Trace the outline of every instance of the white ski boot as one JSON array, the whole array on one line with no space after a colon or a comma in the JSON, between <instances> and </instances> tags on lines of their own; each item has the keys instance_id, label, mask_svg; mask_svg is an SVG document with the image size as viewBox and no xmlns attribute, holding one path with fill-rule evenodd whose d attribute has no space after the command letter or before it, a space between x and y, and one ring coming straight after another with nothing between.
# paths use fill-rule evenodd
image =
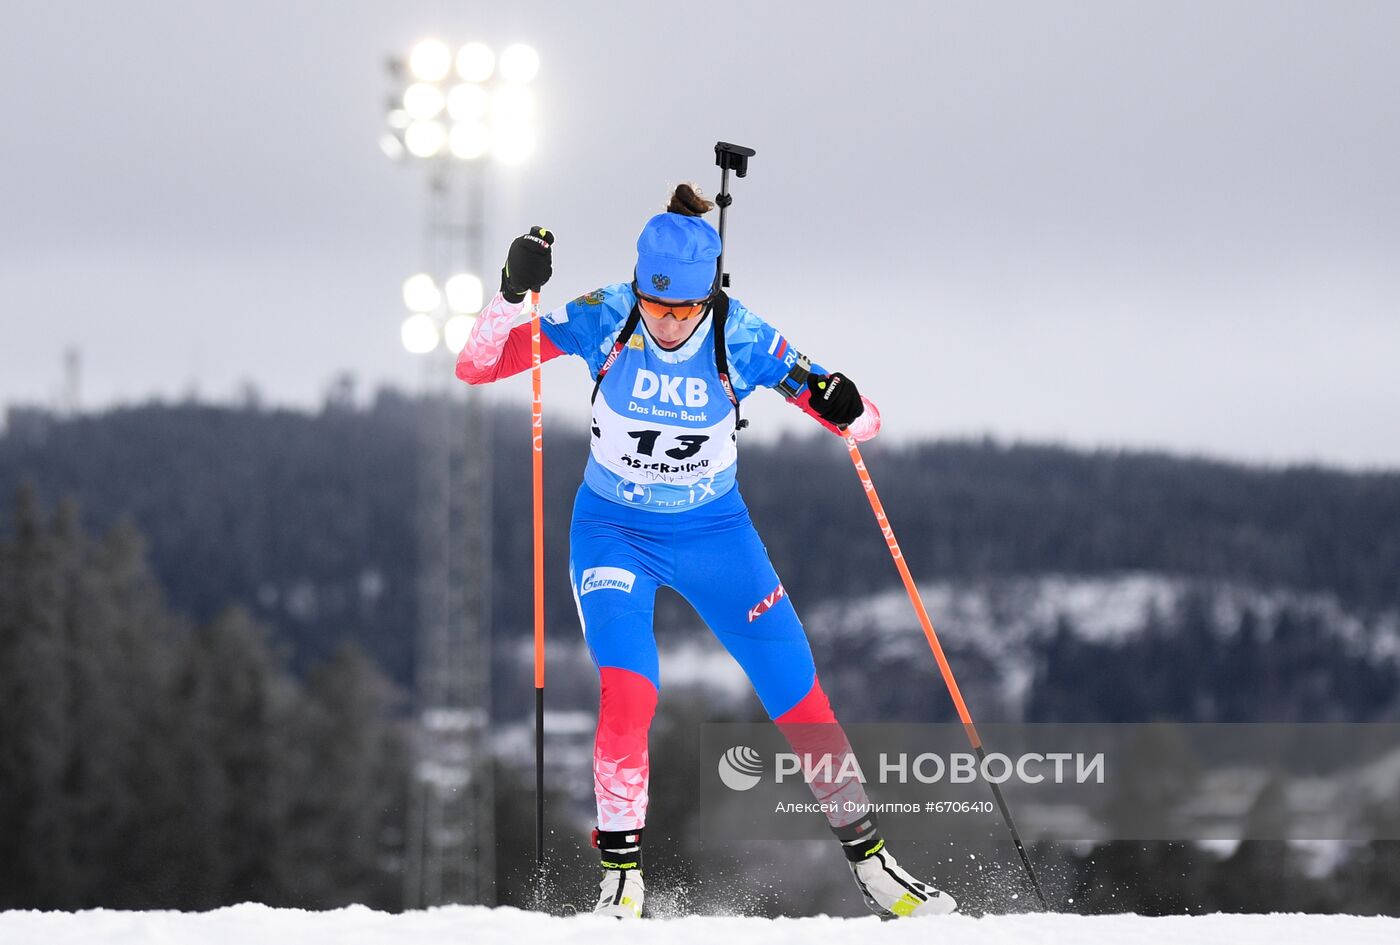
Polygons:
<instances>
[{"instance_id":1,"label":"white ski boot","mask_svg":"<svg viewBox=\"0 0 1400 945\"><path fill-rule=\"evenodd\" d=\"M853 875L869 907L883 918L949 914L956 910L958 904L951 896L916 879L898 865L892 855L883 849L864 860L851 864Z\"/></svg>"},{"instance_id":2,"label":"white ski boot","mask_svg":"<svg viewBox=\"0 0 1400 945\"><path fill-rule=\"evenodd\" d=\"M642 875L641 827L633 831L611 832L594 829L592 837L593 846L599 849L602 857L603 876L600 886L600 898L593 911L595 915L611 916L620 919L637 919L641 917L644 904L645 887Z\"/></svg>"},{"instance_id":3,"label":"white ski boot","mask_svg":"<svg viewBox=\"0 0 1400 945\"><path fill-rule=\"evenodd\" d=\"M837 834L841 840L855 880L868 906L883 919L949 914L956 910L958 904L950 895L916 879L901 867L885 848L885 842L868 819L864 824L838 829Z\"/></svg>"},{"instance_id":4,"label":"white ski boot","mask_svg":"<svg viewBox=\"0 0 1400 945\"><path fill-rule=\"evenodd\" d=\"M641 917L644 902L645 888L641 871L637 869L605 869L600 886L600 898L594 909L594 915L609 916L621 919L636 919Z\"/></svg>"}]
</instances>

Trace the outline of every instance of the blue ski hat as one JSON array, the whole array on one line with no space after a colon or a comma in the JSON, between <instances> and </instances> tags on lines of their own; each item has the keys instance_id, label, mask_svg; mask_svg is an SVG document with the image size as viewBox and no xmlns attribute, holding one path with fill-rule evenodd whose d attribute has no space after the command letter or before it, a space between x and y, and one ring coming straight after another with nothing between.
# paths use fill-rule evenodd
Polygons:
<instances>
[{"instance_id":1,"label":"blue ski hat","mask_svg":"<svg viewBox=\"0 0 1400 945\"><path fill-rule=\"evenodd\" d=\"M638 257L635 270L637 286L644 295L674 300L697 300L707 298L716 284L716 268L721 246L719 234L709 223L698 217L666 212L652 217L644 227L637 241Z\"/></svg>"}]
</instances>

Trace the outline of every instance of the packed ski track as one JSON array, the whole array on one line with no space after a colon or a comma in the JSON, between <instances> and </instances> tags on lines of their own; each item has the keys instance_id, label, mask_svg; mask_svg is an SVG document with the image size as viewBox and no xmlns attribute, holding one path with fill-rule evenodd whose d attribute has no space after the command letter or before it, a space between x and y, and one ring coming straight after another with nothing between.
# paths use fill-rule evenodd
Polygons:
<instances>
[{"instance_id":1,"label":"packed ski track","mask_svg":"<svg viewBox=\"0 0 1400 945\"><path fill-rule=\"evenodd\" d=\"M883 922L875 918L767 918L732 916L697 916L650 919L619 926L617 920L583 915L565 918L507 908L449 907L398 914L381 913L361 906L318 913L246 904L203 913L90 911L72 913L0 912L0 941L7 945L211 945L321 945L455 945L484 943L590 945L623 933L629 942L665 945L711 945L717 941L799 945L828 941L957 945L1121 945L1135 941L1155 945L1363 945L1400 942L1400 918L1288 914L1145 917L1133 915L1085 916L1049 914L973 917L953 916Z\"/></svg>"}]
</instances>

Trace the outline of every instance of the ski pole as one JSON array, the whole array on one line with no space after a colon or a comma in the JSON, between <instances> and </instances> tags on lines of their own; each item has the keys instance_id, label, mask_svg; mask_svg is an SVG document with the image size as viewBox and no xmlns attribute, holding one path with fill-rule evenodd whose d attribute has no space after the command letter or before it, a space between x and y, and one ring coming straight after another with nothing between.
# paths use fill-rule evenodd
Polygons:
<instances>
[{"instance_id":1,"label":"ski pole","mask_svg":"<svg viewBox=\"0 0 1400 945\"><path fill-rule=\"evenodd\" d=\"M534 552L533 568L534 578L534 675L535 697L536 851L537 866L544 867L544 696L545 641L544 630L544 559L542 437L541 328L539 309L539 292L534 290L531 294L532 418L532 493Z\"/></svg>"},{"instance_id":2,"label":"ski pole","mask_svg":"<svg viewBox=\"0 0 1400 945\"><path fill-rule=\"evenodd\" d=\"M969 740L981 764L985 764L985 750L953 673L894 534L856 441L848 429L843 429L842 433L848 451L929 644ZM1049 908L1035 871L998 784L988 780L1002 817L1008 829L1026 872L1042 907Z\"/></svg>"}]
</instances>

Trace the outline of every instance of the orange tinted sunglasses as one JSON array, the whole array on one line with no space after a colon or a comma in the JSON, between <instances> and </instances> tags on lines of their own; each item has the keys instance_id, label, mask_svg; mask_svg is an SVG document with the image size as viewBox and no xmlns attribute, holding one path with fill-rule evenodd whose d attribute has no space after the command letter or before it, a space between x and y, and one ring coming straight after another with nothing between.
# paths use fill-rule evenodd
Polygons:
<instances>
[{"instance_id":1,"label":"orange tinted sunglasses","mask_svg":"<svg viewBox=\"0 0 1400 945\"><path fill-rule=\"evenodd\" d=\"M640 309L646 314L659 319L669 315L680 321L692 319L702 314L707 307L707 300L674 303L668 302L663 302L638 295L637 299Z\"/></svg>"}]
</instances>

